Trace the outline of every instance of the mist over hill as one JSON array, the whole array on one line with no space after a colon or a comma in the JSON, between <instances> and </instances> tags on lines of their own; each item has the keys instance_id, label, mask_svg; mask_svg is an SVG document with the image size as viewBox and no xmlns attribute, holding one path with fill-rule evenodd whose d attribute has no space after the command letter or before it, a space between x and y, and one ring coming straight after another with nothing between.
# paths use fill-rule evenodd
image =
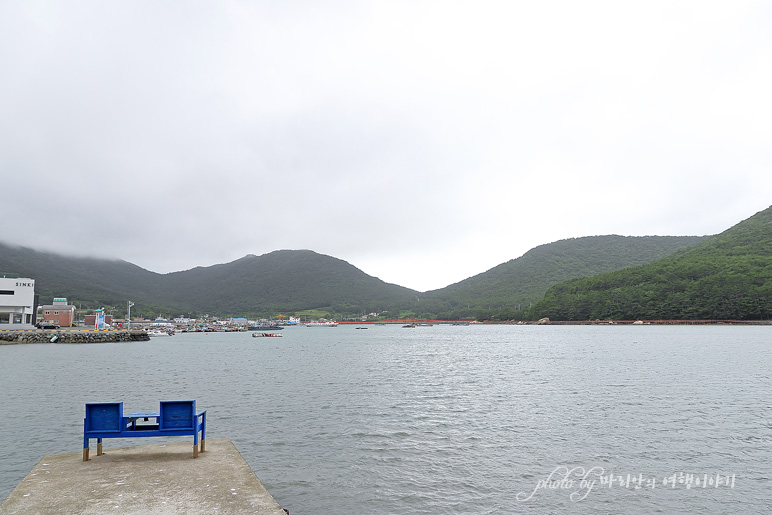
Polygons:
<instances>
[{"instance_id":1,"label":"mist over hill","mask_svg":"<svg viewBox=\"0 0 772 515\"><path fill-rule=\"evenodd\" d=\"M151 272L125 261L73 257L0 243L0 270L36 279L36 292L44 303L49 303L55 297L66 297L70 302L83 307L113 306L118 313L123 313L128 300L135 302L134 313L206 313L226 315L271 314L321 308L337 313L357 313L367 310L385 310L415 298L417 292L370 276L342 260L307 250L282 250L259 256L249 255L229 263L164 274Z\"/></svg>"}]
</instances>

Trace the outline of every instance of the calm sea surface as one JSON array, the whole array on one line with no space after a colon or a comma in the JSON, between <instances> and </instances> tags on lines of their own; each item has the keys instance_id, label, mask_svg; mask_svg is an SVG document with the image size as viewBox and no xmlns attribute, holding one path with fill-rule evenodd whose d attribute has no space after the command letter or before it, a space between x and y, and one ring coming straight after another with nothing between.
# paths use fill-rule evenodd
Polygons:
<instances>
[{"instance_id":1,"label":"calm sea surface","mask_svg":"<svg viewBox=\"0 0 772 515\"><path fill-rule=\"evenodd\" d=\"M138 343L79 345L0 345L0 500L4 499L45 453L80 452L85 402L123 401L125 412L156 408L160 399L196 399L198 409L207 409L209 438L230 438L277 501L293 514L467 514L549 513L700 514L771 513L772 498L772 327L604 326L437 326L408 329L397 326L377 326L364 330L341 326L334 328L286 328L282 338L251 338L249 333L185 334ZM105 448L160 443L160 439L105 440Z\"/></svg>"}]
</instances>

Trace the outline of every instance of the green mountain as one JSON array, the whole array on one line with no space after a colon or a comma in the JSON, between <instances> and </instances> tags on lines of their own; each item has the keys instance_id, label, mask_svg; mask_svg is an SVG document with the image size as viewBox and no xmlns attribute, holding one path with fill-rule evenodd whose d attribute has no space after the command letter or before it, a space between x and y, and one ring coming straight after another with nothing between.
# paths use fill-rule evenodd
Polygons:
<instances>
[{"instance_id":1,"label":"green mountain","mask_svg":"<svg viewBox=\"0 0 772 515\"><path fill-rule=\"evenodd\" d=\"M228 313L290 313L310 309L323 308L335 313L359 313L392 309L413 299L417 293L413 290L388 283L368 275L345 261L308 250L282 250L259 256L250 255L230 263L166 274L157 291L158 298L185 311Z\"/></svg>"},{"instance_id":2,"label":"green mountain","mask_svg":"<svg viewBox=\"0 0 772 515\"><path fill-rule=\"evenodd\" d=\"M66 297L71 303L85 307L114 306L117 313L124 313L128 299L136 303L133 313L155 314L172 312L223 315L248 315L289 313L311 309L324 309L336 313L358 313L394 309L415 299L417 292L372 277L344 261L307 250L282 250L259 256L250 255L230 263L165 274L151 272L125 261L74 257L44 252L0 243L0 272L10 272L34 279L41 304L50 303L54 297Z\"/></svg>"},{"instance_id":3,"label":"green mountain","mask_svg":"<svg viewBox=\"0 0 772 515\"><path fill-rule=\"evenodd\" d=\"M772 316L772 206L729 229L702 242L649 264L592 277L572 280L555 286L548 291L543 300L533 306L529 316L535 318L548 317L554 320L635 319L717 319L766 320Z\"/></svg>"},{"instance_id":4,"label":"green mountain","mask_svg":"<svg viewBox=\"0 0 772 515\"><path fill-rule=\"evenodd\" d=\"M524 310L539 300L550 287L568 279L589 276L653 261L701 241L703 237L628 237L611 235L568 239L536 247L521 257L502 264L488 271L442 289L424 293L384 282L339 259L306 250L282 250L259 256L250 255L229 263L165 274L151 272L125 261L71 257L0 244L0 272L12 272L34 278L41 303L49 303L53 297L67 297L71 302L84 307L112 306L117 313L124 313L127 300L135 302L133 313L149 315L165 314L260 315L289 314L316 309L339 314L356 314L387 311L428 318L496 318L501 319L524 318Z\"/></svg>"},{"instance_id":5,"label":"green mountain","mask_svg":"<svg viewBox=\"0 0 772 515\"><path fill-rule=\"evenodd\" d=\"M487 319L495 315L496 310L503 310L508 313L525 309L542 298L547 290L552 286L570 279L596 275L622 268L645 264L702 241L705 237L689 236L654 236L636 237L609 235L566 239L536 247L520 257L499 265L485 272L439 290L428 292L422 296L422 301L438 311L455 311L463 312L488 311ZM500 313L499 318L520 318Z\"/></svg>"}]
</instances>

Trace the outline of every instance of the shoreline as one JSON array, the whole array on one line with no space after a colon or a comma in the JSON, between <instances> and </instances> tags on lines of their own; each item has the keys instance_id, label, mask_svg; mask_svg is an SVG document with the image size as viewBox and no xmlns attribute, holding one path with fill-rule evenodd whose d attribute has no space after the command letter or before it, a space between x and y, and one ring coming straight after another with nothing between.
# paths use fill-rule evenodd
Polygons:
<instances>
[{"instance_id":1,"label":"shoreline","mask_svg":"<svg viewBox=\"0 0 772 515\"><path fill-rule=\"evenodd\" d=\"M717 319L673 320L595 320L563 321L543 319L538 321L486 321L481 323L488 325L597 325L601 326L616 325L744 325L772 325L772 320L739 320Z\"/></svg>"}]
</instances>

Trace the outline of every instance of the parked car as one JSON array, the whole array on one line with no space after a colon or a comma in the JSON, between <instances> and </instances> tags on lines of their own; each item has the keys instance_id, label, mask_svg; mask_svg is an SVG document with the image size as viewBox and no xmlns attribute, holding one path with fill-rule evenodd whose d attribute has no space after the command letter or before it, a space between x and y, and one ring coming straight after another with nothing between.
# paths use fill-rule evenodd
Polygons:
<instances>
[{"instance_id":1,"label":"parked car","mask_svg":"<svg viewBox=\"0 0 772 515\"><path fill-rule=\"evenodd\" d=\"M53 322L47 321L42 321L37 323L36 322L35 326L40 329L59 329L60 327L59 325Z\"/></svg>"}]
</instances>

